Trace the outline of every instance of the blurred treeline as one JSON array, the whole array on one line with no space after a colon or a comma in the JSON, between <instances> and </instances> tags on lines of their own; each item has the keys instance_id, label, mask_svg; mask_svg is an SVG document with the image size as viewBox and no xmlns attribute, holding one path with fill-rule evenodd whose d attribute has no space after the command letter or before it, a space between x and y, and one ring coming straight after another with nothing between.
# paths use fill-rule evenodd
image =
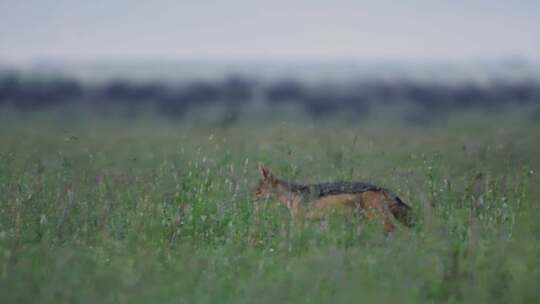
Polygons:
<instances>
[{"instance_id":1,"label":"blurred treeline","mask_svg":"<svg viewBox=\"0 0 540 304\"><path fill-rule=\"evenodd\" d=\"M91 109L105 110L115 107L123 107L130 116L136 116L151 108L164 115L177 119L183 118L190 110L201 109L214 105L221 105L226 109L228 117L234 119L246 105L260 104L269 107L285 105L294 105L303 109L312 117L330 117L334 114L346 112L357 117L367 114L374 104L400 105L408 109L408 117L411 121L421 123L435 114L443 115L457 109L503 110L516 105L540 105L540 82L536 80L514 80L494 79L487 81L467 80L452 82L406 79L383 80L369 79L342 81L326 81L310 82L294 77L264 80L246 76L232 75L218 79L208 80L173 81L153 80L136 81L125 78L92 83L72 77L62 76L34 77L13 72L0 73L0 107L8 107L24 111L30 111L63 107L67 105L83 105Z\"/></svg>"}]
</instances>

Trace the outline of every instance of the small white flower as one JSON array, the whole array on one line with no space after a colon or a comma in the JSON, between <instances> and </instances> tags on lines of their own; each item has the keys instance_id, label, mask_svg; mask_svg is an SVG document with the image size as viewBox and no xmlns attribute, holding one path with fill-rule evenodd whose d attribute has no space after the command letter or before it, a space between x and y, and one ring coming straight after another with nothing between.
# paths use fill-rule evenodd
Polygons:
<instances>
[{"instance_id":1,"label":"small white flower","mask_svg":"<svg viewBox=\"0 0 540 304\"><path fill-rule=\"evenodd\" d=\"M41 214L40 219L40 225L43 225L47 223L47 216L45 214Z\"/></svg>"}]
</instances>

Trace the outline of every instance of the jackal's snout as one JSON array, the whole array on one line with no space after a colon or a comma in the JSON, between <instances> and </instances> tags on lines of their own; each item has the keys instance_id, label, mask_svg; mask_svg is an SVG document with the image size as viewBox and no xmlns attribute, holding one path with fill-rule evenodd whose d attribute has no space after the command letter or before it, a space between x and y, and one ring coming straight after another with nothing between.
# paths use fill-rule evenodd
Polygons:
<instances>
[{"instance_id":1,"label":"jackal's snout","mask_svg":"<svg viewBox=\"0 0 540 304\"><path fill-rule=\"evenodd\" d=\"M258 201L267 199L270 197L270 193L260 188L262 187L257 186L253 191L251 195L251 200L254 201Z\"/></svg>"}]
</instances>

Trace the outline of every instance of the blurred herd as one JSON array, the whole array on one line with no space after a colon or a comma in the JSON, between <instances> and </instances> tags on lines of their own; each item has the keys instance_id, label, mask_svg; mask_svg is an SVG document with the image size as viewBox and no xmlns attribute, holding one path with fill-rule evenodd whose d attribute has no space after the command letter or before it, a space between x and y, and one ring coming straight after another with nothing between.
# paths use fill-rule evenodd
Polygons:
<instances>
[{"instance_id":1,"label":"blurred herd","mask_svg":"<svg viewBox=\"0 0 540 304\"><path fill-rule=\"evenodd\" d=\"M402 105L407 108L413 108L416 114L411 116L412 120L423 121L422 116L430 117L433 113L443 114L456 109L478 109L501 110L515 105L540 104L540 81L536 79L491 79L487 81L464 80L451 82L438 80L406 78L385 79L369 78L360 79L308 81L300 77L286 77L267 79L233 74L216 79L168 80L135 80L128 77L111 79L105 81L91 82L68 76L58 76L36 77L10 71L0 73L0 107L9 107L24 111L47 109L72 105L81 105L91 109L106 110L110 108L121 107L131 116L136 116L150 108L174 119L180 119L192 110L217 105L223 106L230 117L235 117L246 105L261 104L271 107L285 104L298 106L311 116L318 118L338 113L346 112L357 117L367 114L372 106L377 104L390 105Z\"/></svg>"}]
</instances>

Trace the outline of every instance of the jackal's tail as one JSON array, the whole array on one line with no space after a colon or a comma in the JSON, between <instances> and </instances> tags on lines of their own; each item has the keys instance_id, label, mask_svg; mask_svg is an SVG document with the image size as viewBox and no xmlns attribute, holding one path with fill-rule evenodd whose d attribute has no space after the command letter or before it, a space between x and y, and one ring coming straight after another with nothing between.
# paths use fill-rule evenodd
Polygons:
<instances>
[{"instance_id":1,"label":"jackal's tail","mask_svg":"<svg viewBox=\"0 0 540 304\"><path fill-rule=\"evenodd\" d=\"M399 197L386 191L382 191L387 198L389 203L389 210L397 220L403 224L408 227L413 227L416 221L415 216L413 212L411 207L403 202Z\"/></svg>"}]
</instances>

